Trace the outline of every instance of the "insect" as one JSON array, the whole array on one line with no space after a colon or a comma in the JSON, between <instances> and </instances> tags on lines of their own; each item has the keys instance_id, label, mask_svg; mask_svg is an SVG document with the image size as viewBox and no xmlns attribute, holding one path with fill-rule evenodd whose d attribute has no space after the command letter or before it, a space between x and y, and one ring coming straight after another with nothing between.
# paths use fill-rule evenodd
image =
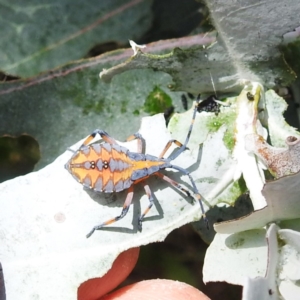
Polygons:
<instances>
[{"instance_id":1,"label":"insect","mask_svg":"<svg viewBox=\"0 0 300 300\"><path fill-rule=\"evenodd\" d=\"M220 112L220 101L217 100L213 97L215 96L209 96L209 97L203 100L198 106L197 111L199 112L203 111L210 112L215 112L216 117Z\"/></svg>"},{"instance_id":2,"label":"insect","mask_svg":"<svg viewBox=\"0 0 300 300\"><path fill-rule=\"evenodd\" d=\"M200 112L204 111L209 112L215 112L215 113L217 116L220 112L220 106L221 104L219 100L215 99L215 97L214 96L210 96L200 102L197 107L197 111ZM189 93L187 93L187 96L184 94L181 95L181 101L184 109L187 110L188 106L188 98L192 100L196 99L195 98L193 94Z\"/></svg>"},{"instance_id":3,"label":"insect","mask_svg":"<svg viewBox=\"0 0 300 300\"><path fill-rule=\"evenodd\" d=\"M87 234L87 238L91 236L95 231L100 229L121 219L126 215L133 198L135 184L142 183L147 196L149 200L149 205L145 210L138 218L138 230L142 231L142 222L145 216L153 205L153 197L149 186L145 181L149 176L156 175L187 195L191 196L190 192L174 180L160 172L167 168L174 169L189 177L194 195L198 201L207 227L208 227L208 222L206 218L201 196L191 175L186 169L172 164L172 161L180 155L187 147L193 127L200 98L199 96L196 102L190 127L184 144L176 140L170 140L158 157L142 153L143 146L145 142L140 133L136 133L130 136L126 141L137 140L138 144L137 152L132 152L120 145L104 131L99 129L94 130L91 135L87 138L66 164L65 167L76 180L84 186L90 188L95 191L108 193L119 192L123 190L128 190L126 198L120 215L112 218L96 226ZM173 143L179 147L168 158L163 157ZM90 144L98 133L105 142L101 143Z\"/></svg>"}]
</instances>

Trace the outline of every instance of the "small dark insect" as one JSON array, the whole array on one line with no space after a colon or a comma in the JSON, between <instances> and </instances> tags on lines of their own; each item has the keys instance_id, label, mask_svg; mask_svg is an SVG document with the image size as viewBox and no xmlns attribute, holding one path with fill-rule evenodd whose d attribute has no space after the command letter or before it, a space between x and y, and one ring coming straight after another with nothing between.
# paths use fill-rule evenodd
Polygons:
<instances>
[{"instance_id":1,"label":"small dark insect","mask_svg":"<svg viewBox=\"0 0 300 300\"><path fill-rule=\"evenodd\" d=\"M146 182L147 178L153 175L157 176L164 180L188 196L190 196L190 192L178 183L160 172L167 168L175 169L188 177L191 183L194 196L198 201L205 221L208 229L208 221L206 217L202 201L202 197L197 188L194 180L189 171L181 167L172 164L172 161L180 155L187 148L199 104L200 96L196 99L196 102L190 126L184 144L176 140L170 140L162 151L158 157L142 153L144 140L140 133L136 133L130 136L127 141L137 139L138 143L138 147L137 152L132 152L119 144L103 130L97 129L88 137L65 165L65 167L76 180L84 186L98 192L103 192L108 193L119 192L127 189L128 192L120 215L107 220L96 226L87 234L87 238L91 236L95 230L99 230L103 227L113 223L123 218L127 213L133 198L135 184L140 183L144 186L144 189L149 200L149 204L145 211L138 217L138 229L142 231L142 222L145 216L153 205L153 197L149 186ZM180 147L168 157L164 158L164 155L173 143ZM104 141L103 143L90 144L98 133Z\"/></svg>"},{"instance_id":2,"label":"small dark insect","mask_svg":"<svg viewBox=\"0 0 300 300\"><path fill-rule=\"evenodd\" d=\"M215 113L217 116L220 112L220 104L216 102L214 96L212 95L207 98L199 103L197 110L199 112L205 111L208 112L215 112Z\"/></svg>"},{"instance_id":3,"label":"small dark insect","mask_svg":"<svg viewBox=\"0 0 300 300\"><path fill-rule=\"evenodd\" d=\"M254 96L251 92L247 92L247 94L246 95L248 100L250 101L254 101Z\"/></svg>"}]
</instances>

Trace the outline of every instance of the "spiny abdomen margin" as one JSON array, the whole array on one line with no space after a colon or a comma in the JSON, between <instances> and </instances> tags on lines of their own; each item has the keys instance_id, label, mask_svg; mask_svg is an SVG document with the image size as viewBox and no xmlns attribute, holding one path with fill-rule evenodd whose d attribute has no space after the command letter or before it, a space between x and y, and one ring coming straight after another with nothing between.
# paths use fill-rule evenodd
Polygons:
<instances>
[{"instance_id":1,"label":"spiny abdomen margin","mask_svg":"<svg viewBox=\"0 0 300 300\"><path fill-rule=\"evenodd\" d=\"M116 144L102 143L104 144L93 144L82 148L76 151L65 167L72 175L75 179L86 187L90 188L96 191L109 193L121 191L130 187L132 183L131 176L132 169L131 160L127 157L128 149Z\"/></svg>"}]
</instances>

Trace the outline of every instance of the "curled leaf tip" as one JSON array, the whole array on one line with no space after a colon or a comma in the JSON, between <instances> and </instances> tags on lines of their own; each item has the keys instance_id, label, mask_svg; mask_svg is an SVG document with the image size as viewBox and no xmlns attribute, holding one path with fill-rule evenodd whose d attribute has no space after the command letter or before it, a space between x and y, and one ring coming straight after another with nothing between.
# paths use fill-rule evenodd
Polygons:
<instances>
[{"instance_id":1,"label":"curled leaf tip","mask_svg":"<svg viewBox=\"0 0 300 300\"><path fill-rule=\"evenodd\" d=\"M146 45L139 45L134 42L135 41L129 40L130 46L132 47L134 54L134 56L137 54L138 50L146 47Z\"/></svg>"},{"instance_id":2,"label":"curled leaf tip","mask_svg":"<svg viewBox=\"0 0 300 300\"><path fill-rule=\"evenodd\" d=\"M279 178L283 176L295 173L300 170L300 139L294 136L288 136L285 141L288 147L289 148L279 148L273 147L266 142L263 137L257 134L250 134L245 137L245 146L247 151L255 153L263 162L274 177Z\"/></svg>"}]
</instances>

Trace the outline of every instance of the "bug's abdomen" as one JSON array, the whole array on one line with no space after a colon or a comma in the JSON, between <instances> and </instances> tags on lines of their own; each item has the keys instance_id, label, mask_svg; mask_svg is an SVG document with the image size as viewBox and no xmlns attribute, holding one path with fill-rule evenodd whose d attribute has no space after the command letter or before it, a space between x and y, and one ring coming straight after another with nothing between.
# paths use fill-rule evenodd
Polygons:
<instances>
[{"instance_id":1,"label":"bug's abdomen","mask_svg":"<svg viewBox=\"0 0 300 300\"><path fill-rule=\"evenodd\" d=\"M90 145L76 151L65 167L71 173L75 179L86 187L94 189L95 191L111 193L112 192L118 192L130 187L133 182L131 179L132 167L131 160L127 157L128 150L125 148L116 144L102 143L104 144L96 144Z\"/></svg>"}]
</instances>

